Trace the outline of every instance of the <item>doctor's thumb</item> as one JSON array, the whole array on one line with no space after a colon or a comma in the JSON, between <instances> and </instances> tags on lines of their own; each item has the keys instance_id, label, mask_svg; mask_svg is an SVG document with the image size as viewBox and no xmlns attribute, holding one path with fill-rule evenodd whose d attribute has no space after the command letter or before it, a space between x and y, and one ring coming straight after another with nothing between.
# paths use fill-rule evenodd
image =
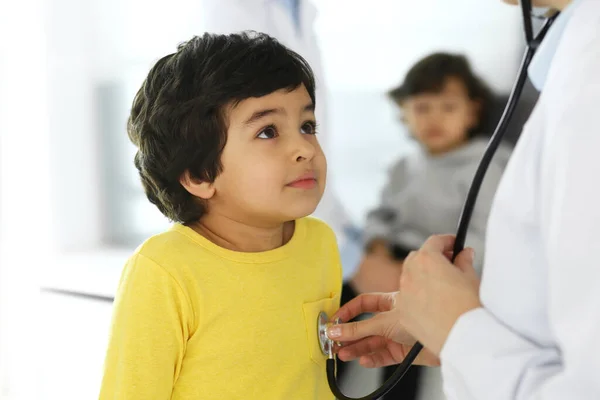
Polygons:
<instances>
[{"instance_id":1,"label":"doctor's thumb","mask_svg":"<svg viewBox=\"0 0 600 400\"><path fill-rule=\"evenodd\" d=\"M475 255L475 251L471 248L466 248L460 253L459 253L454 262L454 265L460 269L464 273L468 275L477 276L476 272L473 266Z\"/></svg>"}]
</instances>

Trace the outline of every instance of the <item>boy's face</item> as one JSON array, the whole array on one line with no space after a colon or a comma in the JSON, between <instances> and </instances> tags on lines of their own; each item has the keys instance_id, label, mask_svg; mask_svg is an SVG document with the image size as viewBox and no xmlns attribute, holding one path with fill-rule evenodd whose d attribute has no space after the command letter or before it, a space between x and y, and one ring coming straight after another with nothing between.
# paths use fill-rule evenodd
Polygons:
<instances>
[{"instance_id":1,"label":"boy's face","mask_svg":"<svg viewBox=\"0 0 600 400\"><path fill-rule=\"evenodd\" d=\"M432 154L440 154L451 150L459 146L468 139L468 132L477 124L478 103L470 99L466 88L462 81L456 78L448 78L439 93L425 93L411 96L400 104L403 111L403 119L412 135Z\"/></svg>"},{"instance_id":2,"label":"boy's face","mask_svg":"<svg viewBox=\"0 0 600 400\"><path fill-rule=\"evenodd\" d=\"M326 183L326 159L315 135L316 126L313 102L303 85L292 91L280 90L259 98L248 98L228 110L228 123L227 142L221 157L223 169L213 184L215 191L208 205L208 213L217 212L239 221L261 225L277 224L306 216L313 212L321 199Z\"/></svg>"}]
</instances>

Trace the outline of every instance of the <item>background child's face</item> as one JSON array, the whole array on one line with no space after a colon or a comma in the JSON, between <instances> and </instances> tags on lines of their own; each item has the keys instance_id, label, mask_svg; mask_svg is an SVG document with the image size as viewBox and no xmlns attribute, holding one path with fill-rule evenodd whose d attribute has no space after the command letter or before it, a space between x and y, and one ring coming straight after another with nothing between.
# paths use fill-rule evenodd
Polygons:
<instances>
[{"instance_id":1,"label":"background child's face","mask_svg":"<svg viewBox=\"0 0 600 400\"><path fill-rule=\"evenodd\" d=\"M309 215L315 210L324 191L326 180L326 159L315 135L315 120L313 103L305 87L301 86L293 91L280 90L259 98L248 98L229 110L227 141L221 157L223 170L214 183L215 193L208 203L208 212L220 212L231 218L254 224L277 224Z\"/></svg>"},{"instance_id":2,"label":"background child's face","mask_svg":"<svg viewBox=\"0 0 600 400\"><path fill-rule=\"evenodd\" d=\"M478 103L470 99L466 88L462 81L456 78L448 78L439 93L425 93L412 96L400 104L403 111L403 119L412 135L432 154L440 154L451 150L459 146L468 139L468 131L477 125Z\"/></svg>"}]
</instances>

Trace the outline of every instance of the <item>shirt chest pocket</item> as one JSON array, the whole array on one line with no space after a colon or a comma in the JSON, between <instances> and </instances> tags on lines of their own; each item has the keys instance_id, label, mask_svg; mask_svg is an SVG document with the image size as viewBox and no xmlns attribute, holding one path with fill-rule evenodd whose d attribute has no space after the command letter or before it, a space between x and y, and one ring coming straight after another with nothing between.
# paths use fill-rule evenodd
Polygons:
<instances>
[{"instance_id":1,"label":"shirt chest pocket","mask_svg":"<svg viewBox=\"0 0 600 400\"><path fill-rule=\"evenodd\" d=\"M327 357L321 350L318 335L318 317L321 312L325 312L329 318L339 309L340 297L339 293L334 295L334 296L303 304L303 310L306 333L308 350L311 360L319 366L325 367Z\"/></svg>"}]
</instances>

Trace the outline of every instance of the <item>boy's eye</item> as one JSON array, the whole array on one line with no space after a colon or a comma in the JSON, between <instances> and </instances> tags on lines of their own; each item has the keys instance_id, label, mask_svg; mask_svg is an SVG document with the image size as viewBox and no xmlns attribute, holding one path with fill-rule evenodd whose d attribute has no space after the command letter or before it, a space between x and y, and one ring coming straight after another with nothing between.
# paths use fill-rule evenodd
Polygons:
<instances>
[{"instance_id":1,"label":"boy's eye","mask_svg":"<svg viewBox=\"0 0 600 400\"><path fill-rule=\"evenodd\" d=\"M316 130L316 122L312 121L306 121L302 126L301 130L303 134L314 135L317 133Z\"/></svg>"},{"instance_id":2,"label":"boy's eye","mask_svg":"<svg viewBox=\"0 0 600 400\"><path fill-rule=\"evenodd\" d=\"M264 139L272 139L276 137L277 137L277 132L274 126L268 126L262 130L257 136L257 138Z\"/></svg>"}]
</instances>

